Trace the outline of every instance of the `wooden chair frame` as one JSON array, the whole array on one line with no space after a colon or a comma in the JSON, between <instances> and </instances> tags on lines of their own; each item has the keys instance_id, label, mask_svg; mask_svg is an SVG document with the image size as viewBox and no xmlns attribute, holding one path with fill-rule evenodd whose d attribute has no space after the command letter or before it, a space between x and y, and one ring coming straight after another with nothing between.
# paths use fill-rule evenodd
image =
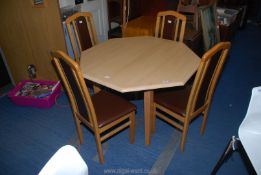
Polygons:
<instances>
[{"instance_id":1,"label":"wooden chair frame","mask_svg":"<svg viewBox=\"0 0 261 175\"><path fill-rule=\"evenodd\" d=\"M179 13L175 11L162 11L157 14L157 18L155 30L155 37L163 38L164 32L165 20L166 16L174 16L176 19L176 23L174 36L173 40L176 41L183 42L185 30L186 22L186 16Z\"/></svg>"},{"instance_id":2,"label":"wooden chair frame","mask_svg":"<svg viewBox=\"0 0 261 175\"><path fill-rule=\"evenodd\" d=\"M187 4L183 1L185 0L179 0L178 6L177 7L177 11L181 13L188 13L193 15L193 25L196 30L199 30L199 18L200 20L198 7L199 3L198 0L192 0L191 3L192 4Z\"/></svg>"},{"instance_id":3,"label":"wooden chair frame","mask_svg":"<svg viewBox=\"0 0 261 175\"><path fill-rule=\"evenodd\" d=\"M82 123L89 128L94 132L100 163L104 163L103 152L101 142L109 138L120 131L130 126L130 143L134 143L135 139L135 110L110 123L102 127L99 127L98 124L95 109L91 97L89 93L83 77L78 64L74 61L71 58L61 51L52 51L51 54L53 58L54 64L55 65L66 90L69 98L73 113L73 115L76 124L76 128L79 138L81 145L83 142L83 137L82 130L80 124ZM72 87L69 82L61 63L60 58L68 65L69 65L75 79L77 83L77 86L83 99L85 107L87 111L89 118L86 116L81 116L74 93ZM128 121L118 126L122 121L129 119ZM104 135L100 135L106 131L108 131ZM117 127L113 129L116 125ZM85 119L88 118L89 120Z\"/></svg>"},{"instance_id":4,"label":"wooden chair frame","mask_svg":"<svg viewBox=\"0 0 261 175\"><path fill-rule=\"evenodd\" d=\"M203 119L201 127L200 133L203 134L205 129L208 116L208 113L210 106L212 98L216 85L229 51L231 45L230 42L221 42L214 46L214 47L204 54L202 58L192 86L186 108L186 113L184 116L172 111L164 106L154 103L154 107L152 121L152 131L155 132L155 118L156 116L164 120L182 131L182 136L180 146L182 152L184 151L185 143L189 125L191 121L199 115L203 113ZM214 70L213 75L211 78L204 101L204 104L198 108L196 108L197 98L198 100L200 90L202 86L205 75L206 77L207 70L210 64L210 61L217 52L221 52L217 65ZM179 122L176 122L163 114L163 113L157 110L157 109L161 110L177 120Z\"/></svg>"},{"instance_id":5,"label":"wooden chair frame","mask_svg":"<svg viewBox=\"0 0 261 175\"><path fill-rule=\"evenodd\" d=\"M84 17L84 18L86 22L90 37L92 46L98 44L97 34L96 31L94 23L92 14L89 12L78 12L73 15L67 18L65 22L69 35L70 40L72 45L73 51L74 56L77 63L80 63L80 56L78 52L78 47L80 52L83 51L82 46L80 40L80 36L79 31L77 27L76 20L80 17Z\"/></svg>"}]
</instances>

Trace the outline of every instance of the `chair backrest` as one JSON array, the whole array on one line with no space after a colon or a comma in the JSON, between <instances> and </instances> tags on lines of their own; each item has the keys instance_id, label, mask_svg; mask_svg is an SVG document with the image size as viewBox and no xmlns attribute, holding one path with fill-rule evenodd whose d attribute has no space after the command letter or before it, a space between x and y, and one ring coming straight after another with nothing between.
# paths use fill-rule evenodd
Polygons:
<instances>
[{"instance_id":1,"label":"chair backrest","mask_svg":"<svg viewBox=\"0 0 261 175\"><path fill-rule=\"evenodd\" d=\"M179 0L178 6L177 7L177 11L180 13L182 13L189 16L188 17L187 23L189 23L189 22L193 24L193 26L197 31L199 28L199 19L198 4L198 0Z\"/></svg>"},{"instance_id":2,"label":"chair backrest","mask_svg":"<svg viewBox=\"0 0 261 175\"><path fill-rule=\"evenodd\" d=\"M163 38L166 39L170 39L176 41L183 42L185 30L186 20L186 16L183 15L175 11L162 11L157 14L157 18L155 30L155 37Z\"/></svg>"},{"instance_id":3,"label":"chair backrest","mask_svg":"<svg viewBox=\"0 0 261 175\"><path fill-rule=\"evenodd\" d=\"M187 114L191 115L199 110L203 108L206 108L210 104L217 81L220 75L225 61L228 55L228 52L231 46L230 42L220 42L213 47L203 55L194 80L186 111L187 111Z\"/></svg>"},{"instance_id":4,"label":"chair backrest","mask_svg":"<svg viewBox=\"0 0 261 175\"><path fill-rule=\"evenodd\" d=\"M68 95L74 115L74 117L79 117L75 119L77 120L81 120L85 124L92 129L92 128L96 126L98 127L96 115L90 95L81 72L78 64L66 54L64 52L60 51L53 51L55 52L51 52L52 57L58 73L62 81Z\"/></svg>"},{"instance_id":5,"label":"chair backrest","mask_svg":"<svg viewBox=\"0 0 261 175\"><path fill-rule=\"evenodd\" d=\"M95 26L93 20L92 14L88 12L79 12L67 18L65 22L69 35L70 40L72 45L74 56L76 61L79 63L80 57L80 52L85 50L97 44L98 43L96 31Z\"/></svg>"}]
</instances>

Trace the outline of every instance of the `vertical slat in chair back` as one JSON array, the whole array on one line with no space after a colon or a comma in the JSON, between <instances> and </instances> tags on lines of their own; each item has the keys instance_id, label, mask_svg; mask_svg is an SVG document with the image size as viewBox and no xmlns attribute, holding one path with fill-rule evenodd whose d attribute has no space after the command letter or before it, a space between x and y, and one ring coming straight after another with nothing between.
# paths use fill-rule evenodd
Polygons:
<instances>
[{"instance_id":1,"label":"vertical slat in chair back","mask_svg":"<svg viewBox=\"0 0 261 175\"><path fill-rule=\"evenodd\" d=\"M191 114L195 112L201 108L205 108L206 107L210 104L217 81L221 73L223 66L228 54L228 52L230 48L230 42L221 42L216 45L211 49L203 55L202 59L200 64L194 81L189 99L189 104L187 107L187 113Z\"/></svg>"},{"instance_id":2,"label":"vertical slat in chair back","mask_svg":"<svg viewBox=\"0 0 261 175\"><path fill-rule=\"evenodd\" d=\"M179 28L178 25L179 20L177 20L174 16L166 15L168 16L164 16L162 20L162 28L160 37L166 39L174 40L177 41L178 39L177 35L178 35L179 30L177 29Z\"/></svg>"},{"instance_id":3,"label":"vertical slat in chair back","mask_svg":"<svg viewBox=\"0 0 261 175\"><path fill-rule=\"evenodd\" d=\"M94 44L94 43L93 39L90 34L92 31L90 30L88 18L87 18L83 16L79 16L79 17L75 19L76 27L77 32L79 37L79 41L81 48L82 51L92 47Z\"/></svg>"}]
</instances>

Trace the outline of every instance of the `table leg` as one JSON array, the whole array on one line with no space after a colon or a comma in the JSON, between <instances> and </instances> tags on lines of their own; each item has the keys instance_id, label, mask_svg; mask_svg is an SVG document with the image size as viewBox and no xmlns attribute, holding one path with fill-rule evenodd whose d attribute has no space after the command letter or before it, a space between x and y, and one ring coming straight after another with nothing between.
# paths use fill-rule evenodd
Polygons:
<instances>
[{"instance_id":1,"label":"table leg","mask_svg":"<svg viewBox=\"0 0 261 175\"><path fill-rule=\"evenodd\" d=\"M145 144L148 145L150 144L151 125L151 116L153 112L153 107L154 95L153 91L145 91L144 94L144 115L145 131Z\"/></svg>"}]
</instances>

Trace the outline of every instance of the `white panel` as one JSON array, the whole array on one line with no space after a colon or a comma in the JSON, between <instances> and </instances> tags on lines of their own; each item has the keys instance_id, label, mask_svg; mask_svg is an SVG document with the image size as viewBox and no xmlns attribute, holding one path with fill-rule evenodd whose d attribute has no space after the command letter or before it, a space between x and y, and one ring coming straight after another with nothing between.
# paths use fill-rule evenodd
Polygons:
<instances>
[{"instance_id":1,"label":"white panel","mask_svg":"<svg viewBox=\"0 0 261 175\"><path fill-rule=\"evenodd\" d=\"M50 159L45 165L39 173L39 175L88 175L88 166L79 153L76 148L70 145L66 145L62 147L50 158Z\"/></svg>"},{"instance_id":2,"label":"white panel","mask_svg":"<svg viewBox=\"0 0 261 175\"><path fill-rule=\"evenodd\" d=\"M75 1L73 0L59 0L60 9L61 8L68 6L72 6L75 5Z\"/></svg>"},{"instance_id":3,"label":"white panel","mask_svg":"<svg viewBox=\"0 0 261 175\"><path fill-rule=\"evenodd\" d=\"M106 0L95 0L91 1L85 1L81 6L81 10L79 11L86 11L91 12L93 16L96 29L99 41L104 41L108 39L108 20L107 9L107 5Z\"/></svg>"},{"instance_id":4,"label":"white panel","mask_svg":"<svg viewBox=\"0 0 261 175\"><path fill-rule=\"evenodd\" d=\"M261 91L261 86L253 88L252 93L251 100L250 100L246 116L245 117L239 128L238 134L242 144L251 162L257 173L257 174L261 174L261 153L260 151L261 137Z\"/></svg>"}]
</instances>

